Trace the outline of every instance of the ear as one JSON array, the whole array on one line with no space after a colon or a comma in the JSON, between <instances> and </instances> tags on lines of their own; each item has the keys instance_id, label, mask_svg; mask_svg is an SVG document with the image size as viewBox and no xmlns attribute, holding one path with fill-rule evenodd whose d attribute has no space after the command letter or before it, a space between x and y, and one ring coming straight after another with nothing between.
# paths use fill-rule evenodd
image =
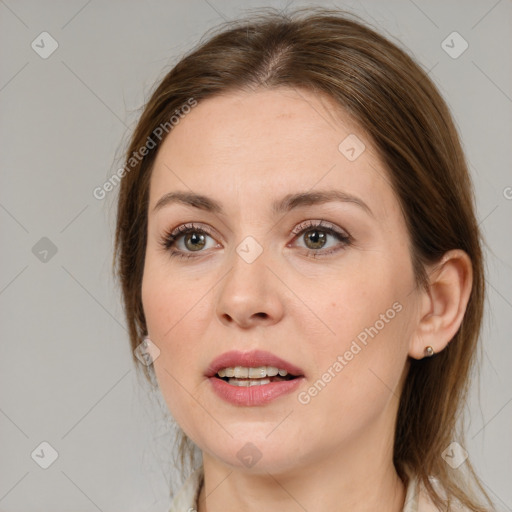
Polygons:
<instances>
[{"instance_id":1,"label":"ear","mask_svg":"<svg viewBox=\"0 0 512 512\"><path fill-rule=\"evenodd\" d=\"M472 287L473 274L471 261L466 252L457 249L446 252L438 263L427 268L429 279L428 290L421 290L419 313L419 321L410 343L408 355L416 359L421 359L426 356L425 349L429 346L437 353L443 350L456 334L464 316Z\"/></svg>"}]
</instances>

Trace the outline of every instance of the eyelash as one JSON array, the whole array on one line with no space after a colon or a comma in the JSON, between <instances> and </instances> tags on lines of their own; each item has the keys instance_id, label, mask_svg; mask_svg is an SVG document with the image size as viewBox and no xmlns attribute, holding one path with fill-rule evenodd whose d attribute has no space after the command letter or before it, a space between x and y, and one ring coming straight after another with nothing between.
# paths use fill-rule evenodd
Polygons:
<instances>
[{"instance_id":1,"label":"eyelash","mask_svg":"<svg viewBox=\"0 0 512 512\"><path fill-rule=\"evenodd\" d=\"M351 245L353 241L352 237L346 233L336 228L331 224L322 220L318 221L306 221L300 224L291 231L295 236L294 240L304 233L317 229L326 233L334 237L341 243L342 247L332 248L328 250L307 250L306 256L314 258L331 254ZM160 240L160 244L165 251L169 252L170 256L187 259L201 256L201 254L195 254L192 252L184 252L180 250L173 249L173 247L180 238L185 235L191 233L198 233L207 235L213 238L213 234L208 228L197 225L193 223L184 224L173 230L165 233ZM196 251L200 253L205 251Z\"/></svg>"}]
</instances>

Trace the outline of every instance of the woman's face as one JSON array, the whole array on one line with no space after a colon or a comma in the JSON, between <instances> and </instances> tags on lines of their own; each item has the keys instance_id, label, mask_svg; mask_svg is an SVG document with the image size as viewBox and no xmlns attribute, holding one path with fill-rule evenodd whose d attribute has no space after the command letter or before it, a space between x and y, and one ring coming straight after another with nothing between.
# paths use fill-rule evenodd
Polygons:
<instances>
[{"instance_id":1,"label":"woman's face","mask_svg":"<svg viewBox=\"0 0 512 512\"><path fill-rule=\"evenodd\" d=\"M355 453L370 458L384 446L390 456L394 424L410 340L418 319L418 296L415 286L405 223L388 177L367 136L346 117L334 119L330 102L312 93L285 88L255 92L233 93L201 102L176 125L159 150L151 177L147 245L142 291L143 305L150 338L161 351L154 365L160 388L175 420L206 455L228 466L276 472ZM211 374L220 368L239 366L287 368L298 377L291 380L256 380L249 386L243 369L232 383ZM263 351L283 360L278 362L267 355L253 356L252 351ZM239 353L232 358L215 359L231 350ZM170 193L182 193L177 197L160 200ZM177 236L165 242L168 233Z\"/></svg>"}]
</instances>

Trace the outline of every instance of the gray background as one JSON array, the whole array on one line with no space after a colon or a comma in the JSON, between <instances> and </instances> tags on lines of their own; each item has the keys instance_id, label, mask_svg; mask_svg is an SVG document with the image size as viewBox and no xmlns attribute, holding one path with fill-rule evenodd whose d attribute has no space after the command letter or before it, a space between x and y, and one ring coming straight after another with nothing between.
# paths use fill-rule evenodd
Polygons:
<instances>
[{"instance_id":1,"label":"gray background","mask_svg":"<svg viewBox=\"0 0 512 512\"><path fill-rule=\"evenodd\" d=\"M0 320L2 341L0 359L0 511L166 511L170 500L166 485L171 466L168 448L171 438L158 394L150 394L132 365L119 295L110 273L116 191L100 202L92 194L120 165L121 150L153 85L209 27L260 6L285 7L286 2L237 2L224 0L162 1L26 1L0 0L0 108L1 172L0 205L2 264L0 270ZM451 107L469 160L476 189L478 216L487 242L488 306L484 326L480 400L476 383L472 389L467 449L489 492L502 510L512 511L512 385L510 333L512 329L512 250L510 222L512 207L511 143L512 139L512 0L442 1L394 1L316 2L351 9L407 48L430 73ZM30 456L44 440L58 452L58 459L45 471ZM53 54L44 60L30 45L46 30L60 45ZM455 30L470 44L464 54L452 59L441 43ZM175 474L174 481L178 486L183 478Z\"/></svg>"}]
</instances>

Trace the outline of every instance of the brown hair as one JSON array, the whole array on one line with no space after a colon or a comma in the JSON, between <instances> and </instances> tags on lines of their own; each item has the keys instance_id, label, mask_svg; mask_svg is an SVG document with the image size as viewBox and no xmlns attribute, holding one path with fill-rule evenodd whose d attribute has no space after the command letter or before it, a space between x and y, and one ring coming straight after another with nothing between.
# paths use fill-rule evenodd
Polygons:
<instances>
[{"instance_id":1,"label":"brown hair","mask_svg":"<svg viewBox=\"0 0 512 512\"><path fill-rule=\"evenodd\" d=\"M426 264L436 263L446 251L458 248L468 253L473 265L473 288L460 329L445 349L431 358L412 360L402 392L397 419L394 449L394 464L400 476L407 482L409 469L423 484L438 507L448 511L454 497L473 511L484 511L458 471L450 468L440 455L454 439L463 445L463 430L460 415L465 404L479 336L484 304L484 274L479 229L475 218L473 193L464 154L449 109L432 81L406 52L346 12L319 8L307 8L284 14L272 9L221 25L192 51L178 62L157 87L146 106L134 131L126 156L130 166L121 182L118 204L114 262L121 284L132 349L136 348L147 333L141 298L141 287L146 245L149 184L153 162L162 140L154 136L155 129L166 124L190 100L198 101L232 91L285 87L304 88L330 97L370 135L388 172L390 181L403 211L411 242L411 257L418 286L427 286ZM492 505L468 460L465 464L466 476ZM132 160L147 143L149 137L157 143L142 159ZM446 503L430 480L430 476L436 477L449 498ZM189 440L183 433L180 444L181 463ZM155 378L151 367L144 371L149 379Z\"/></svg>"}]
</instances>

